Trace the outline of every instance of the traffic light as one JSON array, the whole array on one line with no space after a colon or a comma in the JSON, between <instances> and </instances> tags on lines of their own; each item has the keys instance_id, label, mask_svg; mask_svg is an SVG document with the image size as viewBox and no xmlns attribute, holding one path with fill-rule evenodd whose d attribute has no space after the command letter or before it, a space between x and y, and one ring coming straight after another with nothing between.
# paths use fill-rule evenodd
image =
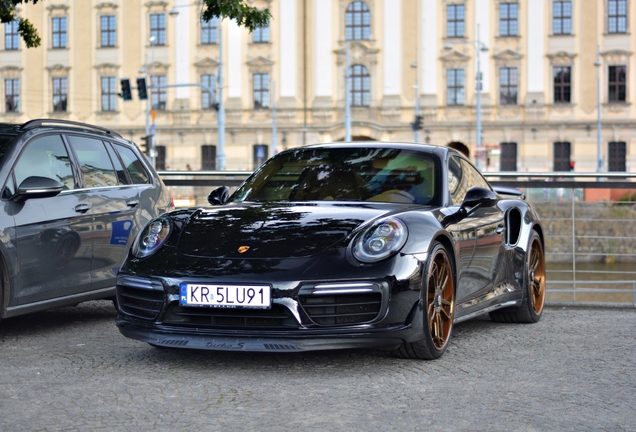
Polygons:
<instances>
[{"instance_id":1,"label":"traffic light","mask_svg":"<svg viewBox=\"0 0 636 432\"><path fill-rule=\"evenodd\" d=\"M141 151L147 155L151 154L150 153L150 150L152 146L152 141L153 137L152 135L148 135L141 138L143 142L140 146Z\"/></svg>"},{"instance_id":2,"label":"traffic light","mask_svg":"<svg viewBox=\"0 0 636 432\"><path fill-rule=\"evenodd\" d=\"M415 131L422 130L423 128L423 117L420 115L416 115L413 123L411 123L412 130Z\"/></svg>"},{"instance_id":3,"label":"traffic light","mask_svg":"<svg viewBox=\"0 0 636 432\"><path fill-rule=\"evenodd\" d=\"M145 78L137 78L137 85L138 95L140 100L145 100L148 98L147 91L146 82Z\"/></svg>"},{"instance_id":4,"label":"traffic light","mask_svg":"<svg viewBox=\"0 0 636 432\"><path fill-rule=\"evenodd\" d=\"M575 166L575 162L574 161L570 161L569 166L569 171L574 171Z\"/></svg>"},{"instance_id":5,"label":"traffic light","mask_svg":"<svg viewBox=\"0 0 636 432\"><path fill-rule=\"evenodd\" d=\"M132 100L132 95L130 81L129 79L122 79L120 80L121 88L121 93L119 94L125 101L128 100Z\"/></svg>"}]
</instances>

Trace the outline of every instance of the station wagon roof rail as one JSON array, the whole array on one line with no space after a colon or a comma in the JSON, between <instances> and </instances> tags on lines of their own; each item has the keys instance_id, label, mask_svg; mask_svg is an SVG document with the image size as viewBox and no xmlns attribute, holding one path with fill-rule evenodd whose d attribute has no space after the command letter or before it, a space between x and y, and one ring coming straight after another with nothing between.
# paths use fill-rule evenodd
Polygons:
<instances>
[{"instance_id":1,"label":"station wagon roof rail","mask_svg":"<svg viewBox=\"0 0 636 432\"><path fill-rule=\"evenodd\" d=\"M116 137L123 138L120 134L112 130L102 127L74 121L55 119L34 119L23 124L20 128L24 130L42 126L46 124L75 127L89 130L100 131Z\"/></svg>"}]
</instances>

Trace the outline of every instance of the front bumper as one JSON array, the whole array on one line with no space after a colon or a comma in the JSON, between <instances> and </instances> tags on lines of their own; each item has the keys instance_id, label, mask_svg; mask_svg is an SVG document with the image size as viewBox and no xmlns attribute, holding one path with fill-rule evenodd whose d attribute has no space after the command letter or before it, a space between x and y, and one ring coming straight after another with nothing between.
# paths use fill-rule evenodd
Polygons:
<instances>
[{"instance_id":1,"label":"front bumper","mask_svg":"<svg viewBox=\"0 0 636 432\"><path fill-rule=\"evenodd\" d=\"M395 349L405 342L416 340L423 335L422 325L416 323L424 323L420 312L416 312L410 324L383 328L342 329L330 331L301 330L293 332L215 331L211 330L177 328L158 324L141 325L128 318L119 316L116 321L117 327L124 336L160 347L225 351L268 352L297 352L338 349L365 348Z\"/></svg>"}]
</instances>

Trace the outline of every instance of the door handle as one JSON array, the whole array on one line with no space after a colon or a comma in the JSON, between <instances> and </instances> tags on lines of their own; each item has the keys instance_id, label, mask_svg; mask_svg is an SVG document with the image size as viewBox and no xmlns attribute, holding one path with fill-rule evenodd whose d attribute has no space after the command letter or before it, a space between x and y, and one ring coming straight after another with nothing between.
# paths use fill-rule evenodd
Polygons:
<instances>
[{"instance_id":1,"label":"door handle","mask_svg":"<svg viewBox=\"0 0 636 432\"><path fill-rule=\"evenodd\" d=\"M496 232L497 234L501 234L505 229L505 226L501 225L496 228Z\"/></svg>"},{"instance_id":2,"label":"door handle","mask_svg":"<svg viewBox=\"0 0 636 432\"><path fill-rule=\"evenodd\" d=\"M138 205L139 203L139 201L135 199L131 199L126 201L127 206L132 207L134 207Z\"/></svg>"},{"instance_id":3,"label":"door handle","mask_svg":"<svg viewBox=\"0 0 636 432\"><path fill-rule=\"evenodd\" d=\"M90 208L89 204L83 203L84 204L79 204L75 206L75 211L79 213L86 213Z\"/></svg>"}]
</instances>

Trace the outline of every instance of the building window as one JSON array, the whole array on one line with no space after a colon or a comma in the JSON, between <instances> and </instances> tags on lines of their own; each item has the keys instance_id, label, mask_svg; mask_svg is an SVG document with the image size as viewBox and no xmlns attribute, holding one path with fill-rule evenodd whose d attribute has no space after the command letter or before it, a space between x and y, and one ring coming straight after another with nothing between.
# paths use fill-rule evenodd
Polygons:
<instances>
[{"instance_id":1,"label":"building window","mask_svg":"<svg viewBox=\"0 0 636 432\"><path fill-rule=\"evenodd\" d=\"M359 106L366 107L370 106L370 76L366 67L362 65L354 65L350 67L349 75L350 105L353 106Z\"/></svg>"},{"instance_id":2,"label":"building window","mask_svg":"<svg viewBox=\"0 0 636 432\"><path fill-rule=\"evenodd\" d=\"M370 40L370 11L365 1L355 1L350 3L346 10L345 17L345 34L346 40Z\"/></svg>"},{"instance_id":3,"label":"building window","mask_svg":"<svg viewBox=\"0 0 636 432\"><path fill-rule=\"evenodd\" d=\"M201 170L216 170L216 145L203 145L201 148Z\"/></svg>"},{"instance_id":4,"label":"building window","mask_svg":"<svg viewBox=\"0 0 636 432\"><path fill-rule=\"evenodd\" d=\"M449 69L447 72L447 105L463 105L465 102L465 71L462 69Z\"/></svg>"},{"instance_id":5,"label":"building window","mask_svg":"<svg viewBox=\"0 0 636 432\"><path fill-rule=\"evenodd\" d=\"M105 112L106 111L116 111L117 105L117 82L115 77L101 77L101 110Z\"/></svg>"},{"instance_id":6,"label":"building window","mask_svg":"<svg viewBox=\"0 0 636 432\"><path fill-rule=\"evenodd\" d=\"M265 26L267 27L258 27L254 30L252 34L253 36L253 42L256 43L269 43L270 41L270 30L269 26Z\"/></svg>"},{"instance_id":7,"label":"building window","mask_svg":"<svg viewBox=\"0 0 636 432\"><path fill-rule=\"evenodd\" d=\"M554 142L554 152L553 171L558 171L562 172L569 171L571 167L570 163L571 159L570 142Z\"/></svg>"},{"instance_id":8,"label":"building window","mask_svg":"<svg viewBox=\"0 0 636 432\"><path fill-rule=\"evenodd\" d=\"M67 108L68 86L67 82L67 78L53 78L52 82L53 88L53 112L66 112Z\"/></svg>"},{"instance_id":9,"label":"building window","mask_svg":"<svg viewBox=\"0 0 636 432\"><path fill-rule=\"evenodd\" d=\"M100 21L101 47L116 47L116 16L101 16Z\"/></svg>"},{"instance_id":10,"label":"building window","mask_svg":"<svg viewBox=\"0 0 636 432\"><path fill-rule=\"evenodd\" d=\"M514 36L518 35L518 3L501 3L500 6L500 36Z\"/></svg>"},{"instance_id":11,"label":"building window","mask_svg":"<svg viewBox=\"0 0 636 432\"><path fill-rule=\"evenodd\" d=\"M608 171L613 172L626 172L626 142L609 142L608 153L609 158L608 163Z\"/></svg>"},{"instance_id":12,"label":"building window","mask_svg":"<svg viewBox=\"0 0 636 432\"><path fill-rule=\"evenodd\" d=\"M465 37L465 5L461 4L456 4L454 5L447 5L447 37Z\"/></svg>"},{"instance_id":13,"label":"building window","mask_svg":"<svg viewBox=\"0 0 636 432\"><path fill-rule=\"evenodd\" d=\"M67 17L53 17L52 20L52 48L58 49L67 47Z\"/></svg>"},{"instance_id":14,"label":"building window","mask_svg":"<svg viewBox=\"0 0 636 432\"><path fill-rule=\"evenodd\" d=\"M259 144L253 146L253 168L254 170L261 166L268 158L268 145L257 145Z\"/></svg>"},{"instance_id":15,"label":"building window","mask_svg":"<svg viewBox=\"0 0 636 432\"><path fill-rule=\"evenodd\" d=\"M608 33L627 33L627 0L608 0Z\"/></svg>"},{"instance_id":16,"label":"building window","mask_svg":"<svg viewBox=\"0 0 636 432\"><path fill-rule=\"evenodd\" d=\"M165 14L150 14L150 37L154 39L153 45L160 45L162 46L166 44L166 18Z\"/></svg>"},{"instance_id":17,"label":"building window","mask_svg":"<svg viewBox=\"0 0 636 432\"><path fill-rule=\"evenodd\" d=\"M500 148L501 146L500 167L500 171L510 171L517 172L517 143L513 142L502 142Z\"/></svg>"},{"instance_id":18,"label":"building window","mask_svg":"<svg viewBox=\"0 0 636 432\"><path fill-rule=\"evenodd\" d=\"M268 108L270 103L269 86L269 73L257 73L253 75L253 89L254 105L254 109L259 109Z\"/></svg>"},{"instance_id":19,"label":"building window","mask_svg":"<svg viewBox=\"0 0 636 432\"><path fill-rule=\"evenodd\" d=\"M5 50L19 50L19 39L20 41L18 30L19 25L18 21L12 21L5 24Z\"/></svg>"},{"instance_id":20,"label":"building window","mask_svg":"<svg viewBox=\"0 0 636 432\"><path fill-rule=\"evenodd\" d=\"M500 103L503 105L513 104L517 104L518 82L518 75L517 68L500 68Z\"/></svg>"},{"instance_id":21,"label":"building window","mask_svg":"<svg viewBox=\"0 0 636 432\"><path fill-rule=\"evenodd\" d=\"M217 28L218 18L214 17L208 21L201 20L201 44L216 44L217 42L218 32Z\"/></svg>"},{"instance_id":22,"label":"building window","mask_svg":"<svg viewBox=\"0 0 636 432\"><path fill-rule=\"evenodd\" d=\"M571 67L554 67L554 103L571 103Z\"/></svg>"},{"instance_id":23,"label":"building window","mask_svg":"<svg viewBox=\"0 0 636 432\"><path fill-rule=\"evenodd\" d=\"M7 113L12 112L19 112L20 106L20 79L5 79L5 110Z\"/></svg>"},{"instance_id":24,"label":"building window","mask_svg":"<svg viewBox=\"0 0 636 432\"><path fill-rule=\"evenodd\" d=\"M167 99L166 88L161 86L166 85L166 75L151 75L152 91L152 109L162 111L166 109L166 103Z\"/></svg>"},{"instance_id":25,"label":"building window","mask_svg":"<svg viewBox=\"0 0 636 432\"><path fill-rule=\"evenodd\" d=\"M166 147L164 146L156 146L155 148L157 152L157 154L155 160L155 166L156 170L166 170Z\"/></svg>"},{"instance_id":26,"label":"building window","mask_svg":"<svg viewBox=\"0 0 636 432\"><path fill-rule=\"evenodd\" d=\"M608 98L610 102L626 102L626 66L609 66L609 79Z\"/></svg>"},{"instance_id":27,"label":"building window","mask_svg":"<svg viewBox=\"0 0 636 432\"><path fill-rule=\"evenodd\" d=\"M555 1L553 5L553 34L558 35L567 35L571 34L572 26L572 10L571 1Z\"/></svg>"},{"instance_id":28,"label":"building window","mask_svg":"<svg viewBox=\"0 0 636 432\"><path fill-rule=\"evenodd\" d=\"M206 89L202 88L201 91L201 108L205 110L210 109L216 108L214 105L214 98ZM214 91L216 86L216 79L215 75L211 74L205 74L201 76L201 83L209 88Z\"/></svg>"}]
</instances>

